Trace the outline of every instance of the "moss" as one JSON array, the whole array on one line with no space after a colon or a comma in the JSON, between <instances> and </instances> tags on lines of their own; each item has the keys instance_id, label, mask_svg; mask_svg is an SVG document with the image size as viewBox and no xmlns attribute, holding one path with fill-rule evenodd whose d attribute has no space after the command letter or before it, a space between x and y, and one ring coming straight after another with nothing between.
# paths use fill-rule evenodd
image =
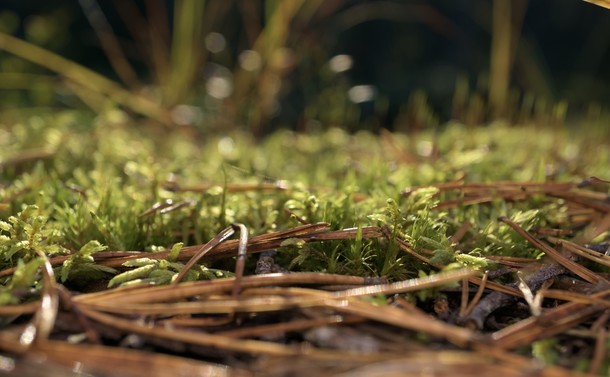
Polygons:
<instances>
[{"instance_id":1,"label":"moss","mask_svg":"<svg viewBox=\"0 0 610 377\"><path fill-rule=\"evenodd\" d=\"M396 238L410 243L414 250L440 265L455 263L483 265L478 258L493 255L537 257L539 252L497 218L505 215L528 230L539 226L562 227L567 218L565 202L536 194L520 200L502 200L499 186L489 192L497 198L478 205L460 205L437 209L437 204L468 199L465 193L428 186L463 178L466 182L537 181L578 181L590 175L604 175L608 156L602 153L579 153L602 148L605 140L564 130L506 127L497 124L484 129L473 129L451 123L442 133L387 134L382 138L367 132L351 134L337 128L306 135L281 130L260 141L240 132L197 139L178 132L159 134L119 124L109 114L93 119L71 111L33 116L10 125L0 138L1 242L0 262L4 270L34 260L36 247L48 254L71 254L59 273L61 280L107 277L117 271L96 267L94 253L100 250L164 250L179 242L188 245L205 243L231 222L244 223L254 236L307 223L328 222L333 230L372 225L387 226L392 235L387 239L356 239L349 241L328 241L304 245L284 245L278 258L295 269L402 278L430 272L434 269L404 253L397 245ZM150 260L151 271L171 271L156 280L168 282L177 269L175 249L167 266ZM450 239L463 223L472 224L458 245ZM434 141L434 155L409 147ZM208 276L201 269L194 279Z\"/></svg>"}]
</instances>

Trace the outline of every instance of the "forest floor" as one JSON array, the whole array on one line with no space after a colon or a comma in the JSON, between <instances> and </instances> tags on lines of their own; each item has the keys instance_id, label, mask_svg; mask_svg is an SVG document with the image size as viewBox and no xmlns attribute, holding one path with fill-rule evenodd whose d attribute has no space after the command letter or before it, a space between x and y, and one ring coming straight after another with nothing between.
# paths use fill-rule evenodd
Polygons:
<instances>
[{"instance_id":1,"label":"forest floor","mask_svg":"<svg viewBox=\"0 0 610 377\"><path fill-rule=\"evenodd\" d=\"M118 112L92 118L68 111L3 124L0 134L0 374L27 376L309 375L374 376L444 375L567 376L577 373L606 375L610 364L608 330L610 200L608 196L609 139L605 131L493 124L483 128L450 124L439 130L405 134L385 131L348 133L336 128L309 135L280 130L259 140L240 132L205 137L134 127Z\"/></svg>"}]
</instances>

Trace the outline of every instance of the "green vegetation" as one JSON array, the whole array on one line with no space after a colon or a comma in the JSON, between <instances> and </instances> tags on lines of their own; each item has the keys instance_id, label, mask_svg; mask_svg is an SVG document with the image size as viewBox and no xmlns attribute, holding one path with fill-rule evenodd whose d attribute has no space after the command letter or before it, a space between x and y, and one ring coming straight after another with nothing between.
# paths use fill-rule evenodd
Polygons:
<instances>
[{"instance_id":1,"label":"green vegetation","mask_svg":"<svg viewBox=\"0 0 610 377\"><path fill-rule=\"evenodd\" d=\"M292 228L302 223L328 222L332 229L385 225L392 229L391 240L398 237L410 243L416 251L431 250L431 261L443 265L455 262L470 266L484 263L472 257L497 256L536 257L539 252L497 219L505 215L528 230L541 226L559 226L566 221L565 202L534 196L525 201L507 202L498 198L486 204L438 210L437 204L460 198L455 194L426 186L459 180L483 183L510 181L529 182L578 182L590 175L604 176L609 157L601 139L572 130L517 128L495 125L482 129L472 129L454 123L441 132L404 135L387 133L381 138L366 132L349 134L339 129L308 135L280 131L259 142L242 133L193 140L180 132L151 135L114 120L123 118L117 109L90 120L74 112L32 117L8 126L2 140L2 229L2 269L16 267L18 263L35 263L37 250L49 256L70 255L58 275L65 282L107 275L111 277L117 271L94 265L95 253L103 250L156 252L181 241L184 245L204 244L230 223L245 223L251 236ZM359 237L351 241L331 241L319 244L284 243L278 258L292 269L366 276L384 276L396 281L417 275L420 268L428 272L430 267L415 262L399 250L395 243ZM180 268L172 262L138 260L125 267L138 267L132 277L157 276L156 283L167 283ZM467 242L458 245L449 238L466 222L472 224ZM91 128L80 126L84 121L95 125ZM405 190L422 186L407 195Z\"/></svg>"},{"instance_id":2,"label":"green vegetation","mask_svg":"<svg viewBox=\"0 0 610 377\"><path fill-rule=\"evenodd\" d=\"M393 133L379 127L389 107L387 98L362 95L364 103L349 97L344 68L331 68L328 54L316 42L315 22L341 13L343 1L267 1L238 10L262 17L243 25L248 31L241 46L224 50L225 39L215 28L231 35L234 25L223 21L238 11L230 2L175 1L171 12L159 2L147 1L145 18L137 8L119 8L123 16L141 17L142 30L129 30L136 44L141 43L149 82L143 85L112 31L104 24L97 1L80 2L95 31L121 84L50 51L68 31L60 26L67 14L27 19L24 39L15 37L20 21L13 12L1 12L0 64L15 70L2 75L1 86L20 90L0 93L8 99L0 119L0 350L26 362L30 352L39 352L55 363L73 366L76 353L91 370L137 376L143 364L217 368L211 361L227 364L239 375L244 364L265 375L284 375L316 365L321 375L395 362L440 375L463 367L484 374L524 375L544 364L541 375L565 376L575 369L600 374L610 365L606 350L610 217L608 167L610 160L608 114L597 104L568 121L568 104L511 91L511 63L527 61L514 45L526 7L498 0L487 10L493 18L490 74L473 89L467 80L458 79L453 100L453 121L442 125L423 91L415 91L397 115ZM284 80L309 94L299 105L297 132L278 128L273 117L284 95ZM114 353L122 346L149 348L155 353ZM430 9L415 4L413 18L424 21ZM541 63L534 59L528 68L541 83ZM185 359L163 359L159 352L178 354Z\"/></svg>"},{"instance_id":3,"label":"green vegetation","mask_svg":"<svg viewBox=\"0 0 610 377\"><path fill-rule=\"evenodd\" d=\"M275 251L272 262L293 272L318 272L370 278L402 284L406 279L442 279L435 285L405 285L417 290L403 298L424 308L432 304L440 317L438 306L457 287L450 273L464 274L462 268L491 273L515 266L526 268L549 254L519 233L515 226L538 236L567 234L559 242L604 242L607 238L606 225L587 206L603 211L606 183L586 179L591 176L605 177L609 160L606 135L594 128L585 134L576 129L510 127L497 123L481 129L451 123L441 130L406 134L383 132L379 135L366 132L351 133L334 128L309 135L280 130L260 140L241 132L202 137L161 129L134 127L121 111L115 108L92 118L76 110L24 117L4 125L0 140L1 177L0 198L0 262L2 310L28 310L50 291L41 265L51 263L56 279L74 292L147 284L161 288L180 277L182 281L230 280L242 275L233 262L236 252L201 259L194 265L188 262L200 246L216 237L220 244L233 233L222 229L235 223L244 224L252 240L245 251ZM585 358L567 359L557 353L558 338L551 337L532 343L531 355L547 363L591 369ZM463 305L458 316L484 327L486 301L494 301L491 294L473 299L469 310ZM591 283L602 282L610 264L597 255L594 263L583 264L595 272L573 271ZM373 310L389 311L387 320L398 314L386 302L394 296L379 294L361 300ZM307 238L307 232L279 235L307 224L328 223L319 240ZM516 290L505 284L513 279L501 276L486 283L493 289ZM465 336L453 327L439 332L453 343ZM244 276L254 275L258 257L253 253L246 262ZM238 343L224 343L230 353L243 347ZM280 237L277 242L265 244L260 237ZM85 310L94 321L111 321ZM587 188L578 189L579 182L588 182ZM526 280L535 291L538 283ZM87 294L79 305L87 307ZM428 321L427 317L414 317L416 321Z\"/></svg>"}]
</instances>

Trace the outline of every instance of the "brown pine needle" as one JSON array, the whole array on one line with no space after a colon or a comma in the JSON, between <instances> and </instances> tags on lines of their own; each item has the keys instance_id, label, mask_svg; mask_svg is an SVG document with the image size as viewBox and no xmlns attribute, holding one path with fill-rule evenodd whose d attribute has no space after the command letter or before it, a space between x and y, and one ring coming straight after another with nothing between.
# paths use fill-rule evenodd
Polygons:
<instances>
[{"instance_id":1,"label":"brown pine needle","mask_svg":"<svg viewBox=\"0 0 610 377\"><path fill-rule=\"evenodd\" d=\"M464 317L465 315L468 304L469 296L469 282L467 278L463 278L461 284L461 297L460 304L459 317Z\"/></svg>"},{"instance_id":2,"label":"brown pine needle","mask_svg":"<svg viewBox=\"0 0 610 377\"><path fill-rule=\"evenodd\" d=\"M605 309L597 305L590 305L577 302L569 302L543 312L538 318L530 317L491 334L495 345L505 349L514 348L528 344L537 339L544 337L549 337L567 330ZM610 290L605 290L591 295L595 299L607 300L610 296Z\"/></svg>"},{"instance_id":3,"label":"brown pine needle","mask_svg":"<svg viewBox=\"0 0 610 377\"><path fill-rule=\"evenodd\" d=\"M558 263L590 283L596 284L602 282L610 284L607 280L583 266L567 258L563 255L553 248L534 237L518 225L506 217L502 217L498 219L507 224L521 235L537 248L549 256Z\"/></svg>"},{"instance_id":4,"label":"brown pine needle","mask_svg":"<svg viewBox=\"0 0 610 377\"><path fill-rule=\"evenodd\" d=\"M235 230L232 226L226 228L211 240L199 249L182 269L172 282L174 285L179 283L193 266L205 255L225 240L230 237L234 234Z\"/></svg>"},{"instance_id":5,"label":"brown pine needle","mask_svg":"<svg viewBox=\"0 0 610 377\"><path fill-rule=\"evenodd\" d=\"M54 327L59 304L56 281L52 267L43 251L37 250L37 254L43 261L42 272L44 287L39 303L40 305L39 309L37 310L31 323L27 325L25 331L21 334L20 341L21 345L28 346L35 344L43 343L47 341Z\"/></svg>"},{"instance_id":6,"label":"brown pine needle","mask_svg":"<svg viewBox=\"0 0 610 377\"><path fill-rule=\"evenodd\" d=\"M235 230L238 229L240 230L240 234L235 269L235 283L232 290L232 295L234 299L237 297L241 290L241 281L244 273L246 257L247 257L248 231L245 225L241 224L233 224L232 226Z\"/></svg>"},{"instance_id":7,"label":"brown pine needle","mask_svg":"<svg viewBox=\"0 0 610 377\"><path fill-rule=\"evenodd\" d=\"M465 317L471 314L474 308L479 302L482 296L484 291L487 284L488 275L488 271L486 271L483 276L481 280L478 288L476 293L472 300L465 309L463 313L460 313L460 317Z\"/></svg>"},{"instance_id":8,"label":"brown pine needle","mask_svg":"<svg viewBox=\"0 0 610 377\"><path fill-rule=\"evenodd\" d=\"M59 375L72 376L76 373L86 375L107 375L137 377L163 377L173 375L179 370L182 375L195 376L217 376L221 377L236 376L249 376L250 374L237 368L232 368L222 365L159 353L153 353L124 348L111 347L98 345L78 344L72 344L61 341L48 341L42 344L38 344L29 351L25 363L28 359L35 363L32 367L38 376L42 371L49 371L50 375ZM15 352L18 343L1 335L0 348L9 352ZM53 365L63 365L66 369L61 370L54 370ZM45 360L51 363L37 364L36 360ZM78 372L74 372L75 365L78 365Z\"/></svg>"},{"instance_id":9,"label":"brown pine needle","mask_svg":"<svg viewBox=\"0 0 610 377\"><path fill-rule=\"evenodd\" d=\"M291 331L301 331L312 328L336 324L349 324L362 322L363 320L358 317L351 317L334 315L319 318L296 320L288 322L250 327L242 328L237 328L226 331L221 331L216 334L220 335L237 338L258 337L270 334L284 333Z\"/></svg>"},{"instance_id":10,"label":"brown pine needle","mask_svg":"<svg viewBox=\"0 0 610 377\"><path fill-rule=\"evenodd\" d=\"M435 287L458 281L462 279L468 278L476 274L475 270L461 269L455 271L439 273L424 277L388 284L381 284L364 287L354 288L333 293L333 297L342 298L368 296L380 294L389 295L399 293L403 293Z\"/></svg>"},{"instance_id":11,"label":"brown pine needle","mask_svg":"<svg viewBox=\"0 0 610 377\"><path fill-rule=\"evenodd\" d=\"M461 347L463 356L479 360L478 367L497 373L502 367L509 375L524 376L533 369L541 376L569 376L570 372L554 367L536 368L536 361L509 351L558 334L574 335L575 327L596 320L586 334L598 334L589 371L595 373L603 366L610 292L606 278L580 265L577 258L582 257L604 266L610 266L610 257L582 246L573 238L568 241L560 237L582 234L579 229L567 234L574 224L604 229L604 199L599 192L577 189L573 183L539 183L503 182L492 184L466 183L459 181L436 186L448 200L441 204L449 207L493 200L521 200L536 194L552 201L561 196L565 201L567 224L561 223L531 233L507 218L499 219L552 259L552 264L533 259L490 255L485 258L504 266L499 270L479 274L466 269L435 273L426 277L389 283L370 278L319 273L284 273L244 276L246 254L278 249L285 240L296 239L309 243L336 240L352 240L360 236L385 242L393 236L388 227L367 226L332 231L327 223L307 224L284 230L249 237L245 225L234 224L205 244L183 247L177 260L187 263L173 283L166 286L141 285L72 296L58 287L64 309L73 313L92 343L111 334L134 334L154 347L188 347L198 353L213 349L231 357L236 354L261 355L260 361L283 360L283 364L296 368L296 360L312 365L323 365L336 371L339 364L352 372L370 370L385 363L407 361L397 352L409 347L424 347L411 342L414 333L445 341L444 347ZM507 326L488 335L446 322L424 311L426 303L410 303L406 294L429 289L442 290L447 297L449 318L464 322L475 317L483 331L495 323L486 320L502 301L513 303L525 296L532 309L540 309L540 313ZM43 351L49 360L66 360L73 350L59 346L51 352L48 337L55 326L61 335L62 320L56 324L50 308L46 279L44 297L36 303L0 307L0 315L36 314L31 327L23 336L33 339L10 350L30 354ZM336 336L362 331L363 326L374 327L380 331L365 330L382 347L366 350L346 344L344 349L306 336L308 330L324 327ZM235 277L184 283L183 277L196 263L236 257ZM156 259L167 259L169 251L157 253L117 251L100 251L94 255L96 263L124 269L123 262L144 256ZM105 349L83 346L85 362L97 363L89 358L130 364L129 358L152 357L143 353L121 359ZM547 288L568 272L578 275L594 293L579 288L579 292ZM442 272L444 265L430 263L432 251L420 248L415 251L410 243L399 238L396 242L401 251ZM451 241L462 247L469 243L471 223L457 223ZM521 292L516 284L505 285L492 280L506 272L521 272L534 271L523 275ZM178 209L184 202L158 202L141 215L148 216ZM3 350L17 342L22 329L15 326L0 333ZM475 367L473 362L445 360L432 370L445 371L451 366ZM61 265L70 255L50 258L44 268ZM564 301L556 307L540 306L542 298ZM268 186L234 187L233 191L273 189ZM192 368L206 368L215 373L214 364L196 364ZM446 285L461 282L461 292ZM469 284L479 285L472 299ZM239 228L240 238L229 240ZM0 275L8 276L14 271L6 269ZM293 342L296 333L305 340ZM495 320L505 326L500 315ZM3 343L10 332L12 340Z\"/></svg>"}]
</instances>

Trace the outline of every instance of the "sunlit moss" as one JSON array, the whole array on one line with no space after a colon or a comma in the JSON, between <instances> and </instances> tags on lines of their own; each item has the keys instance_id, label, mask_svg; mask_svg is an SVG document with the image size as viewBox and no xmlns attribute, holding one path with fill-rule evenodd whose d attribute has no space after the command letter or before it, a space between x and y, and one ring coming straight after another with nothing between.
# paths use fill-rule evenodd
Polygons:
<instances>
[{"instance_id":1,"label":"sunlit moss","mask_svg":"<svg viewBox=\"0 0 610 377\"><path fill-rule=\"evenodd\" d=\"M309 270L386 277L392 280L416 276L420 273L433 273L435 269L401 250L396 240L408 242L413 249L437 265L461 264L487 269L485 256L537 257L541 253L497 217L506 216L527 230L566 222L565 202L538 195L514 202L496 199L484 204L449 207L440 211L435 206L444 201L464 199L462 194L428 186L463 178L466 182L533 181L577 181L591 175L605 176L609 155L603 152L604 139L593 140L586 134L530 128L510 128L499 123L485 129L474 129L456 124L448 125L443 132L410 134L386 134L383 138L368 132L351 133L335 128L307 135L281 130L260 141L241 131L197 139L174 131L169 134L125 126L123 117L111 108L115 115L102 115L96 119L74 112L43 114L12 122L0 136L0 213L6 226L24 228L21 233L3 227L2 240L6 246L1 259L5 269L36 258L27 245L42 245L48 253L80 249L62 270L61 279L68 281L83 271L95 269L86 246L95 241L111 250L149 250L153 247L170 248L178 242L188 245L205 243L231 222L244 223L252 236L297 226L304 222L327 222L335 229L380 225L389 229L389 238L318 242L304 245L282 245L276 261L295 270ZM150 261L150 272L124 280L151 279L146 281L168 282L179 267ZM471 225L457 246L450 237L466 222ZM422 141L433 144L429 155L410 148ZM189 279L204 278L207 272L197 269ZM22 226L14 221L25 213ZM167 203L163 209L154 209L158 203ZM96 271L100 277L113 271ZM169 260L174 264L177 248ZM246 183L250 189L235 189ZM29 236L24 225L32 229Z\"/></svg>"}]
</instances>

